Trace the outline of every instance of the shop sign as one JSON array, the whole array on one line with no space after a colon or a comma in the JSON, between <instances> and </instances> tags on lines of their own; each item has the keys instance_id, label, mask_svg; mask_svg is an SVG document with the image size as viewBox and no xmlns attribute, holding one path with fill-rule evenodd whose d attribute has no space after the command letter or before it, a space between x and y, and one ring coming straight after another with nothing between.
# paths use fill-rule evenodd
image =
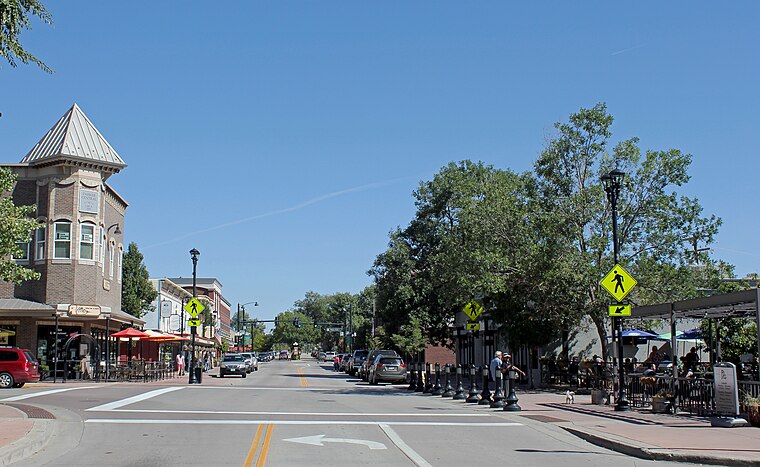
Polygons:
<instances>
[{"instance_id":1,"label":"shop sign","mask_svg":"<svg viewBox=\"0 0 760 467\"><path fill-rule=\"evenodd\" d=\"M73 305L69 305L68 314L69 317L87 318L99 318L101 311L101 307L99 306Z\"/></svg>"}]
</instances>

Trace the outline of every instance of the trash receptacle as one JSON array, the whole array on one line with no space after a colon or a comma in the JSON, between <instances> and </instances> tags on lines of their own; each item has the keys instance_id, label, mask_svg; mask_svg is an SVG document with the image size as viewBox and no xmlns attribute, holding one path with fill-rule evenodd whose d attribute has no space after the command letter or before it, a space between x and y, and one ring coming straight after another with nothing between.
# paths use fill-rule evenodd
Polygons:
<instances>
[{"instance_id":1,"label":"trash receptacle","mask_svg":"<svg viewBox=\"0 0 760 467\"><path fill-rule=\"evenodd\" d=\"M195 377L195 383L197 384L201 384L202 380L202 368L200 367L196 367L195 369L194 367Z\"/></svg>"}]
</instances>

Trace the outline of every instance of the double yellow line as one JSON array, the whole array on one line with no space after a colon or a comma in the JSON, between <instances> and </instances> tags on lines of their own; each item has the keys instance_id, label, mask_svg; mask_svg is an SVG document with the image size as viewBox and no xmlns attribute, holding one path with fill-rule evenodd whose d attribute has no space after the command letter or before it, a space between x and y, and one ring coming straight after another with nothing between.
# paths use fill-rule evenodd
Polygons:
<instances>
[{"instance_id":1,"label":"double yellow line","mask_svg":"<svg viewBox=\"0 0 760 467\"><path fill-rule=\"evenodd\" d=\"M274 425L272 424L259 424L254 438L244 462L243 467L250 467L254 465L257 467L261 467L265 465L266 459L271 441L272 432ZM262 433L264 433L263 441L261 444L261 448L259 451L259 443L262 437ZM258 451L258 459L256 456Z\"/></svg>"}]
</instances>

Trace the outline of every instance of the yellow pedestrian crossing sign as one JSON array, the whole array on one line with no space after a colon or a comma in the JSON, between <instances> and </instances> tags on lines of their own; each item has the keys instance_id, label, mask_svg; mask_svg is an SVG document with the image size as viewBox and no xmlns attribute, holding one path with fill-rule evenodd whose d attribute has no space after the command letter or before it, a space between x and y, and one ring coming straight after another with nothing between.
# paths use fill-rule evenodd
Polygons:
<instances>
[{"instance_id":1,"label":"yellow pedestrian crossing sign","mask_svg":"<svg viewBox=\"0 0 760 467\"><path fill-rule=\"evenodd\" d=\"M205 307L198 299L194 297L184 306L185 311L189 314L194 318L198 316L205 308Z\"/></svg>"},{"instance_id":2,"label":"yellow pedestrian crossing sign","mask_svg":"<svg viewBox=\"0 0 760 467\"><path fill-rule=\"evenodd\" d=\"M201 325L201 320L199 319L189 319L188 322L187 321L189 327L196 327Z\"/></svg>"},{"instance_id":3,"label":"yellow pedestrian crossing sign","mask_svg":"<svg viewBox=\"0 0 760 467\"><path fill-rule=\"evenodd\" d=\"M480 323L478 322L469 322L464 326L466 326L466 330L471 331L479 331L480 329Z\"/></svg>"},{"instance_id":4,"label":"yellow pedestrian crossing sign","mask_svg":"<svg viewBox=\"0 0 760 467\"><path fill-rule=\"evenodd\" d=\"M613 305L608 305L608 313L610 317L616 317L631 316L631 304L615 304Z\"/></svg>"},{"instance_id":5,"label":"yellow pedestrian crossing sign","mask_svg":"<svg viewBox=\"0 0 760 467\"><path fill-rule=\"evenodd\" d=\"M637 284L637 282L623 267L618 264L616 264L602 280L600 284L608 292L619 302L623 300Z\"/></svg>"},{"instance_id":6,"label":"yellow pedestrian crossing sign","mask_svg":"<svg viewBox=\"0 0 760 467\"><path fill-rule=\"evenodd\" d=\"M463 309L463 312L469 317L472 322L479 316L483 313L483 307L478 303L474 300L472 300L466 304Z\"/></svg>"}]
</instances>

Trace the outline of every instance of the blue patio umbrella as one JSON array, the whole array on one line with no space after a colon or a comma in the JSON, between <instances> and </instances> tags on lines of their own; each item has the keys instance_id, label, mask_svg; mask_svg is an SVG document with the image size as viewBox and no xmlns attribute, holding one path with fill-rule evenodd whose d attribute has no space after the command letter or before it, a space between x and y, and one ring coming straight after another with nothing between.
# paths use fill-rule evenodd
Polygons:
<instances>
[{"instance_id":1,"label":"blue patio umbrella","mask_svg":"<svg viewBox=\"0 0 760 467\"><path fill-rule=\"evenodd\" d=\"M677 339L682 340L692 340L701 339L701 330L698 328L683 332L681 335L677 335Z\"/></svg>"},{"instance_id":2,"label":"blue patio umbrella","mask_svg":"<svg viewBox=\"0 0 760 467\"><path fill-rule=\"evenodd\" d=\"M635 329L629 329L622 332L622 337L633 337L647 339L657 339L659 336L656 334L648 331Z\"/></svg>"}]
</instances>

